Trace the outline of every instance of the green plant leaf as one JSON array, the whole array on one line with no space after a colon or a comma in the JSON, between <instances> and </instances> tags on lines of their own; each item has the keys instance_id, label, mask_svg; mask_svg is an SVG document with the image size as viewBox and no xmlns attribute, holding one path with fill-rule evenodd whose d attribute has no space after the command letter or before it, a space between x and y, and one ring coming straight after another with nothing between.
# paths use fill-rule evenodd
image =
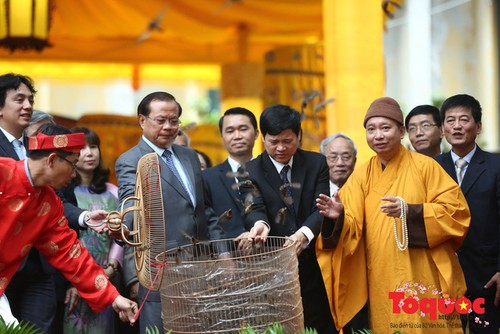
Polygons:
<instances>
[{"instance_id":1,"label":"green plant leaf","mask_svg":"<svg viewBox=\"0 0 500 334\"><path fill-rule=\"evenodd\" d=\"M5 334L43 334L43 332L37 327L33 324L28 322L21 321L18 325L12 323L8 325L5 322L1 316L0 318L0 333Z\"/></svg>"}]
</instances>

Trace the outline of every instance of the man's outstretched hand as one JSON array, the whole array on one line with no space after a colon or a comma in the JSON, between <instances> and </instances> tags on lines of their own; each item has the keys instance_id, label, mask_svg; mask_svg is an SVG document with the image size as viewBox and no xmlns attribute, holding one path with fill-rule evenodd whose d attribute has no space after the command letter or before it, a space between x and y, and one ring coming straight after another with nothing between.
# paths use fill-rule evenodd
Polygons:
<instances>
[{"instance_id":1,"label":"man's outstretched hand","mask_svg":"<svg viewBox=\"0 0 500 334\"><path fill-rule=\"evenodd\" d=\"M135 323L135 318L138 311L138 304L120 295L114 300L112 305L113 309L118 313L121 321L128 322L132 325Z\"/></svg>"}]
</instances>

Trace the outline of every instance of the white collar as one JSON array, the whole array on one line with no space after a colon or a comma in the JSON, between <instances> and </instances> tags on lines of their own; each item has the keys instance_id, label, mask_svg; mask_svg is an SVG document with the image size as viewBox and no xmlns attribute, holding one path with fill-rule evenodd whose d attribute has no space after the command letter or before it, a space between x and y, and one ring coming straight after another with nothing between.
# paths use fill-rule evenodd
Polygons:
<instances>
[{"instance_id":1,"label":"white collar","mask_svg":"<svg viewBox=\"0 0 500 334\"><path fill-rule=\"evenodd\" d=\"M270 156L269 156L278 173L280 173L284 166L286 165L290 166L290 171L293 167L293 160L294 156L292 156L287 164L283 164L275 160Z\"/></svg>"},{"instance_id":2,"label":"white collar","mask_svg":"<svg viewBox=\"0 0 500 334\"><path fill-rule=\"evenodd\" d=\"M241 166L237 161L230 157L227 158L229 159L227 159L233 173L235 173L237 172L239 167L241 167Z\"/></svg>"},{"instance_id":3,"label":"white collar","mask_svg":"<svg viewBox=\"0 0 500 334\"><path fill-rule=\"evenodd\" d=\"M11 143L16 139L17 139L23 143L24 145L24 140L23 142L24 136L22 136L19 138L15 138L14 136L1 127L0 128L0 129L4 134L9 142Z\"/></svg>"},{"instance_id":4,"label":"white collar","mask_svg":"<svg viewBox=\"0 0 500 334\"><path fill-rule=\"evenodd\" d=\"M462 159L466 160L469 165L471 161L471 160L477 149L477 145L474 145L474 148L465 156ZM457 154L453 152L453 150L452 149L451 154L452 160L455 165L456 159L457 161L460 157Z\"/></svg>"}]
</instances>

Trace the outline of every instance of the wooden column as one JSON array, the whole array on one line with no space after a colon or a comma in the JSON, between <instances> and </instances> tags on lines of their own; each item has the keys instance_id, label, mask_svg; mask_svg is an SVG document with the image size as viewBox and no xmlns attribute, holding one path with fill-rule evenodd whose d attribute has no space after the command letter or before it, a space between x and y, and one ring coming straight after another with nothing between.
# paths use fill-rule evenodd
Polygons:
<instances>
[{"instance_id":1,"label":"wooden column","mask_svg":"<svg viewBox=\"0 0 500 334\"><path fill-rule=\"evenodd\" d=\"M263 109L262 100L262 92L264 72L264 68L262 64L252 63L232 63L228 64L223 64L221 68L221 115L228 109L234 107L243 107L253 112L256 117L258 122L261 113ZM261 140L257 140L254 149L254 157L262 152L262 145Z\"/></svg>"},{"instance_id":2,"label":"wooden column","mask_svg":"<svg viewBox=\"0 0 500 334\"><path fill-rule=\"evenodd\" d=\"M324 49L325 55L325 80L326 96L336 98L335 102L327 106L327 136L337 132L342 132L350 136L355 142L358 147L358 163L362 163L373 155L366 142L363 124L364 116L371 102L375 99L384 95L383 26L383 12L381 6L381 1L365 0L350 1L338 0L323 0Z\"/></svg>"},{"instance_id":3,"label":"wooden column","mask_svg":"<svg viewBox=\"0 0 500 334\"><path fill-rule=\"evenodd\" d=\"M233 63L226 63L221 66L221 115L228 109L234 107L243 107L253 112L257 119L258 124L259 118L263 108L262 101L262 92L264 73L264 64L247 62L248 40L249 31L245 23L240 23L237 28L237 60ZM261 140L257 140L254 147L254 157L261 153L263 148Z\"/></svg>"}]
</instances>

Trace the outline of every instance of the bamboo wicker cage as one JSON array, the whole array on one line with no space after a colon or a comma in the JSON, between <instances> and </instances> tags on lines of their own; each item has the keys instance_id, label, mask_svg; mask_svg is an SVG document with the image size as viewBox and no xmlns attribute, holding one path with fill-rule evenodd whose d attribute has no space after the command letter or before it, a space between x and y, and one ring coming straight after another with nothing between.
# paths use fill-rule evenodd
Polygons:
<instances>
[{"instance_id":1,"label":"bamboo wicker cage","mask_svg":"<svg viewBox=\"0 0 500 334\"><path fill-rule=\"evenodd\" d=\"M238 249L238 244L229 239L205 242L195 241L191 244L167 251L166 255L160 254L161 259L166 261L163 270L163 283L160 289L162 306L163 327L166 332L170 330L174 333L236 333L249 325L256 329L261 329L278 322L282 324L286 333L297 333L303 329L303 313L298 274L298 263L294 244L283 248L286 238L282 237L268 237L265 243L250 244L242 249Z\"/></svg>"}]
</instances>

